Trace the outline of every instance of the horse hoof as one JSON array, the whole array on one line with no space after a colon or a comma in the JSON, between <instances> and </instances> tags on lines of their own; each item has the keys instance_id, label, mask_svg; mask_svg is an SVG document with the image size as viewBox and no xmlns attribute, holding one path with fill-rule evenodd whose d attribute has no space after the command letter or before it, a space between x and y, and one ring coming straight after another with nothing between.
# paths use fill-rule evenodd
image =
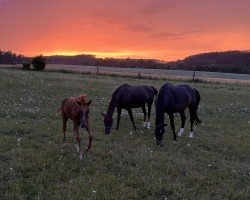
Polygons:
<instances>
[{"instance_id":1,"label":"horse hoof","mask_svg":"<svg viewBox=\"0 0 250 200\"><path fill-rule=\"evenodd\" d=\"M193 132L190 132L189 137L189 138L193 138Z\"/></svg>"},{"instance_id":2,"label":"horse hoof","mask_svg":"<svg viewBox=\"0 0 250 200\"><path fill-rule=\"evenodd\" d=\"M174 141L174 144L178 143L176 142L178 141Z\"/></svg>"},{"instance_id":3,"label":"horse hoof","mask_svg":"<svg viewBox=\"0 0 250 200\"><path fill-rule=\"evenodd\" d=\"M146 127L148 128L146 129L150 129L150 126L151 128L150 122L148 122Z\"/></svg>"},{"instance_id":4,"label":"horse hoof","mask_svg":"<svg viewBox=\"0 0 250 200\"><path fill-rule=\"evenodd\" d=\"M147 122L143 122L143 127L146 128L147 126Z\"/></svg>"}]
</instances>

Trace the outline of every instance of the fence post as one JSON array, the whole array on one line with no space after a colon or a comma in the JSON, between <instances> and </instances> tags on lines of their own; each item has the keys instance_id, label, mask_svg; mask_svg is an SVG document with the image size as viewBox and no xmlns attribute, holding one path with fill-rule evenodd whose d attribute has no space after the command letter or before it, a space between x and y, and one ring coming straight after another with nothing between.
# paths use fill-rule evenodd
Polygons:
<instances>
[{"instance_id":1,"label":"fence post","mask_svg":"<svg viewBox=\"0 0 250 200\"><path fill-rule=\"evenodd\" d=\"M194 81L195 77L195 72L196 74L195 68L193 72L193 76L192 80Z\"/></svg>"},{"instance_id":2,"label":"fence post","mask_svg":"<svg viewBox=\"0 0 250 200\"><path fill-rule=\"evenodd\" d=\"M97 65L96 72L97 76L99 73L99 67Z\"/></svg>"}]
</instances>

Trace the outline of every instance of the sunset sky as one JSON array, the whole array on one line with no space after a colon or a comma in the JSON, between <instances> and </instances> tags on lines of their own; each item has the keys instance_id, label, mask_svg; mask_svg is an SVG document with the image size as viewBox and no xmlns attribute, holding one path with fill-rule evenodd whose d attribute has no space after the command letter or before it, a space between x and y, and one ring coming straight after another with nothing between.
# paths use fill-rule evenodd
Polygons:
<instances>
[{"instance_id":1,"label":"sunset sky","mask_svg":"<svg viewBox=\"0 0 250 200\"><path fill-rule=\"evenodd\" d=\"M30 56L42 54L47 55L64 54L69 55L89 53L102 57L154 58L168 61L172 60L181 59L189 55L205 52L232 50L250 50L250 0L0 0L0 49Z\"/></svg>"}]
</instances>

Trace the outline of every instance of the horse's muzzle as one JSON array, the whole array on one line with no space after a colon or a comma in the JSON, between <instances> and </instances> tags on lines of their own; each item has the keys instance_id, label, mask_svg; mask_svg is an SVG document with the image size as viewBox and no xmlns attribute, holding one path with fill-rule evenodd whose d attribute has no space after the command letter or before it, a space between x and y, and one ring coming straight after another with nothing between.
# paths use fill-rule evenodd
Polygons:
<instances>
[{"instance_id":1,"label":"horse's muzzle","mask_svg":"<svg viewBox=\"0 0 250 200\"><path fill-rule=\"evenodd\" d=\"M105 128L105 133L106 135L110 134L110 128Z\"/></svg>"},{"instance_id":2,"label":"horse's muzzle","mask_svg":"<svg viewBox=\"0 0 250 200\"><path fill-rule=\"evenodd\" d=\"M81 128L85 128L87 126L85 124L81 124Z\"/></svg>"}]
</instances>

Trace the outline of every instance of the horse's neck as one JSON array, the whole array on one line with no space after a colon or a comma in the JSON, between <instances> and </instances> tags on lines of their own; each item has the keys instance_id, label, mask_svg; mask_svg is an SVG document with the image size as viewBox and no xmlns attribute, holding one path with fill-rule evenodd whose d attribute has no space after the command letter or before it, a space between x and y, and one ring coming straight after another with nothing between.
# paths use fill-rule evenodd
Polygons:
<instances>
[{"instance_id":1,"label":"horse's neck","mask_svg":"<svg viewBox=\"0 0 250 200\"><path fill-rule=\"evenodd\" d=\"M113 114L116 107L117 107L117 103L113 98L110 102L107 113L106 115L110 117L112 117Z\"/></svg>"},{"instance_id":2,"label":"horse's neck","mask_svg":"<svg viewBox=\"0 0 250 200\"><path fill-rule=\"evenodd\" d=\"M158 97L157 101L156 110L156 126L161 124L164 123L164 109L163 96L159 97Z\"/></svg>"},{"instance_id":3,"label":"horse's neck","mask_svg":"<svg viewBox=\"0 0 250 200\"><path fill-rule=\"evenodd\" d=\"M164 112L163 108L161 109L157 109L156 112L156 126L157 126L164 123Z\"/></svg>"}]
</instances>

